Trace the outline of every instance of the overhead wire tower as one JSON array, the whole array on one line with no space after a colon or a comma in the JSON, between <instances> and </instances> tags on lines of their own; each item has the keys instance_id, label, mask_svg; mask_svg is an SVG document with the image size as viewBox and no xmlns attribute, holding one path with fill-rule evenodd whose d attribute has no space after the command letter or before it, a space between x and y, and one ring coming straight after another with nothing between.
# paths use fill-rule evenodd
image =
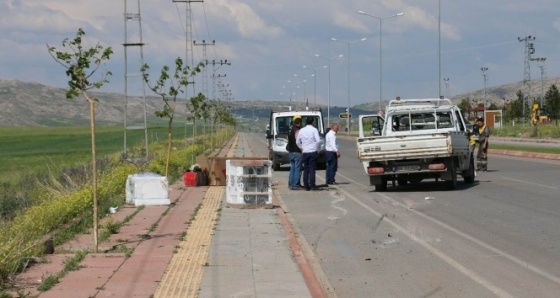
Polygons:
<instances>
[{"instance_id":1,"label":"overhead wire tower","mask_svg":"<svg viewBox=\"0 0 560 298\"><path fill-rule=\"evenodd\" d=\"M191 2L203 2L203 0L172 0L173 3L186 3L186 9L185 32L186 37L185 41L186 49L185 56L185 65L192 68L194 65L194 57L193 48L194 46L192 42L193 38L192 27L192 15ZM192 86L192 95L194 96L196 95L195 84L188 84ZM187 97L188 99L188 95L186 92ZM187 90L188 92L188 87Z\"/></svg>"},{"instance_id":2,"label":"overhead wire tower","mask_svg":"<svg viewBox=\"0 0 560 298\"><path fill-rule=\"evenodd\" d=\"M525 42L524 67L524 79L523 81L525 86L526 92L524 96L523 105L523 118L526 119L526 106L528 101L530 97L530 83L531 79L530 72L530 67L531 55L535 53L534 45L531 41L535 40L534 36L529 35L524 38L518 37L518 42Z\"/></svg>"},{"instance_id":3,"label":"overhead wire tower","mask_svg":"<svg viewBox=\"0 0 560 298\"><path fill-rule=\"evenodd\" d=\"M192 42L193 38L193 25L192 27L193 19L191 5L192 2L205 2L202 0L172 0L172 3L186 3L185 20L185 61L184 65L192 69L194 66L194 52L193 50L194 46ZM187 125L192 125L192 134L194 139L196 128L194 122L190 122L189 119L193 119L195 115L189 114L188 108L189 102L189 86L192 86L192 97L196 97L196 91L194 81L189 81L187 86L185 88L185 102L184 106L185 110L185 142L187 142Z\"/></svg>"},{"instance_id":4,"label":"overhead wire tower","mask_svg":"<svg viewBox=\"0 0 560 298\"><path fill-rule=\"evenodd\" d=\"M124 94L125 98L124 111L124 136L123 159L141 158L132 154L132 149L136 144L130 140L138 138L138 131L143 131L144 142L142 150L144 154L143 158L147 160L149 155L146 104L145 84L142 73L139 71L144 63L143 49L144 45L142 37L142 31L140 7L140 0L124 0L124 28L125 40L123 44L125 61L124 70ZM132 90L136 92L129 92Z\"/></svg>"}]
</instances>

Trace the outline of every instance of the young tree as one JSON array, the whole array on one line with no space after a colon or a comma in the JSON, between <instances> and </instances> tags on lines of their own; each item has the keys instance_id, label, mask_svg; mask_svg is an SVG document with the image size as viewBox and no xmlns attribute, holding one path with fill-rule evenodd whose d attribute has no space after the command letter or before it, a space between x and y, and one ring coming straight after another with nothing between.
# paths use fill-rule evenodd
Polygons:
<instances>
[{"instance_id":1,"label":"young tree","mask_svg":"<svg viewBox=\"0 0 560 298\"><path fill-rule=\"evenodd\" d=\"M560 116L560 94L558 88L553 84L546 93L545 98L546 107L547 109L555 119L555 124L558 125L558 119Z\"/></svg>"},{"instance_id":2,"label":"young tree","mask_svg":"<svg viewBox=\"0 0 560 298\"><path fill-rule=\"evenodd\" d=\"M198 95L190 98L190 103L193 115L192 117L193 121L193 131L195 131L196 124L196 120L198 119L202 119L203 117L202 108L203 110L203 105L205 104L206 98L204 94L200 93ZM193 132L193 135L194 138L194 133Z\"/></svg>"},{"instance_id":3,"label":"young tree","mask_svg":"<svg viewBox=\"0 0 560 298\"><path fill-rule=\"evenodd\" d=\"M522 91L519 91L515 94L517 95L517 99L512 101L510 105L511 109L510 113L512 118L513 119L517 118L521 118L525 115L523 115L524 95Z\"/></svg>"},{"instance_id":4,"label":"young tree","mask_svg":"<svg viewBox=\"0 0 560 298\"><path fill-rule=\"evenodd\" d=\"M170 70L168 66L164 66L160 73L159 79L153 84L151 84L149 74L149 65L145 64L140 68L145 82L151 90L162 98L164 104L162 109L155 112L156 117L167 118L168 124L168 134L167 151L165 172L165 176L168 176L169 163L170 159L172 143L172 126L177 103L177 97L180 93L184 93L184 89L190 84L189 80L198 74L205 63L200 63L192 69L187 65L183 65L183 60L178 57L175 61L175 70L170 75Z\"/></svg>"},{"instance_id":5,"label":"young tree","mask_svg":"<svg viewBox=\"0 0 560 298\"><path fill-rule=\"evenodd\" d=\"M112 74L110 71L104 71L99 74L99 79L94 82L93 77L104 62L108 60L113 52L110 46L105 48L98 43L94 46L90 48L85 48L82 44L85 33L83 29L79 28L74 39L65 38L62 42L62 46L69 49L69 52L60 51L56 48L52 47L47 44L47 49L52 58L66 69L66 75L70 78L68 82L69 88L66 93L66 96L69 100L82 95L89 104L90 112L92 163L92 181L93 203L93 233L95 250L97 253L98 247L98 240L97 188L96 150L95 127L95 104L98 100L90 95L88 91L92 89L98 89L108 82L107 77Z\"/></svg>"}]
</instances>

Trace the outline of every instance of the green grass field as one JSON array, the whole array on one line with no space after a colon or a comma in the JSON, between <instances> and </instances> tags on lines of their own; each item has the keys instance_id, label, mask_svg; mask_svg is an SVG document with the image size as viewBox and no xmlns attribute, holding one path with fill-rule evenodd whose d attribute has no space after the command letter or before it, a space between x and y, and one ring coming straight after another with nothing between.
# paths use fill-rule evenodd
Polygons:
<instances>
[{"instance_id":1,"label":"green grass field","mask_svg":"<svg viewBox=\"0 0 560 298\"><path fill-rule=\"evenodd\" d=\"M61 169L78 164L91 163L91 141L90 126L85 127L0 127L0 183L15 183L25 176L32 176L52 170L56 172ZM98 158L109 155L122 153L124 149L124 134L122 126L97 126L96 131L96 145ZM155 126L148 129L148 140L150 144L165 141L167 137L167 128L163 126ZM144 130L128 131L127 146L133 144L142 144L144 140ZM176 126L174 130L174 140L192 136L192 126L186 131L184 127ZM202 128L197 128L199 135Z\"/></svg>"}]
</instances>

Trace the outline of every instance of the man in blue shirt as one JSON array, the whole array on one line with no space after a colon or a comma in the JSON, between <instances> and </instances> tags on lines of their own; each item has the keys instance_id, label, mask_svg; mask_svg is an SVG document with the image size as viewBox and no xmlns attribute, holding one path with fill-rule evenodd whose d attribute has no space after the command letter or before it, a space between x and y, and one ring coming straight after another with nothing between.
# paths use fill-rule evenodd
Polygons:
<instances>
[{"instance_id":1,"label":"man in blue shirt","mask_svg":"<svg viewBox=\"0 0 560 298\"><path fill-rule=\"evenodd\" d=\"M320 190L316 186L316 181L315 176L320 145L320 139L318 131L313 125L314 121L314 117L306 117L306 126L299 131L296 141L297 146L302 150L302 163L304 168L303 175L303 183L306 190Z\"/></svg>"}]
</instances>

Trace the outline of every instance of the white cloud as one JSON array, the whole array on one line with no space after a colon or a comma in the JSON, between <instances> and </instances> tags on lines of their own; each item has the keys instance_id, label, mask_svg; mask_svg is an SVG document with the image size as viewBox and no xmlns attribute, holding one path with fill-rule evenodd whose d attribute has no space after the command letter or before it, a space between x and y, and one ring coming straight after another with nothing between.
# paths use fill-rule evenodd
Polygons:
<instances>
[{"instance_id":1,"label":"white cloud","mask_svg":"<svg viewBox=\"0 0 560 298\"><path fill-rule=\"evenodd\" d=\"M228 15L234 23L242 37L252 39L271 39L281 37L284 33L281 27L269 25L248 5L239 1L231 0L219 0L214 2L226 13L221 15L223 16Z\"/></svg>"},{"instance_id":2,"label":"white cloud","mask_svg":"<svg viewBox=\"0 0 560 298\"><path fill-rule=\"evenodd\" d=\"M438 13L437 0L355 0L333 1L294 0L272 1L246 0L214 0L191 4L193 15L193 40L215 40L217 45L207 48L207 59L227 59L232 61L232 66L219 69L228 73L227 80L239 94L234 95L237 99L256 98L278 98L284 83L296 73L304 74L303 64L313 67L321 66L322 61L313 56L318 53L327 57L346 52L344 45L331 42L332 36L347 41L367 37L367 41L352 48L352 101L357 103L375 98L378 88L378 20L358 14L358 9L384 18L403 11L404 16L383 21L383 91L389 98L397 94L406 97L405 90L415 97L435 95L424 90L437 86L437 45ZM452 79L454 90L468 90L481 87L480 66L492 64L492 84L504 83L523 79L523 48L516 38L525 34L537 35L536 45L538 54L547 57L547 76L559 76L560 52L560 9L555 0L536 0L532 2L512 0L495 7L488 6L486 0L442 1L442 32L443 75ZM81 26L86 32L87 42L97 42L113 47L115 53L108 64L114 74L109 87L121 92L122 86L124 29L123 0L45 0L41 1L5 0L0 2L0 79L40 80L63 87L66 79L46 52L45 42L59 47L63 38L72 37ZM185 55L185 3L174 3L170 0L141 0L142 23L145 61L155 70ZM346 91L346 58L332 66L332 94L344 98ZM317 75L317 98L326 98L327 72L320 70ZM195 60L202 61L202 47L194 47ZM519 73L509 70L518 67ZM131 6L138 1L130 0Z\"/></svg>"},{"instance_id":3,"label":"white cloud","mask_svg":"<svg viewBox=\"0 0 560 298\"><path fill-rule=\"evenodd\" d=\"M556 18L558 19L555 19L553 23L553 27L558 31L560 32L560 18Z\"/></svg>"}]
</instances>

